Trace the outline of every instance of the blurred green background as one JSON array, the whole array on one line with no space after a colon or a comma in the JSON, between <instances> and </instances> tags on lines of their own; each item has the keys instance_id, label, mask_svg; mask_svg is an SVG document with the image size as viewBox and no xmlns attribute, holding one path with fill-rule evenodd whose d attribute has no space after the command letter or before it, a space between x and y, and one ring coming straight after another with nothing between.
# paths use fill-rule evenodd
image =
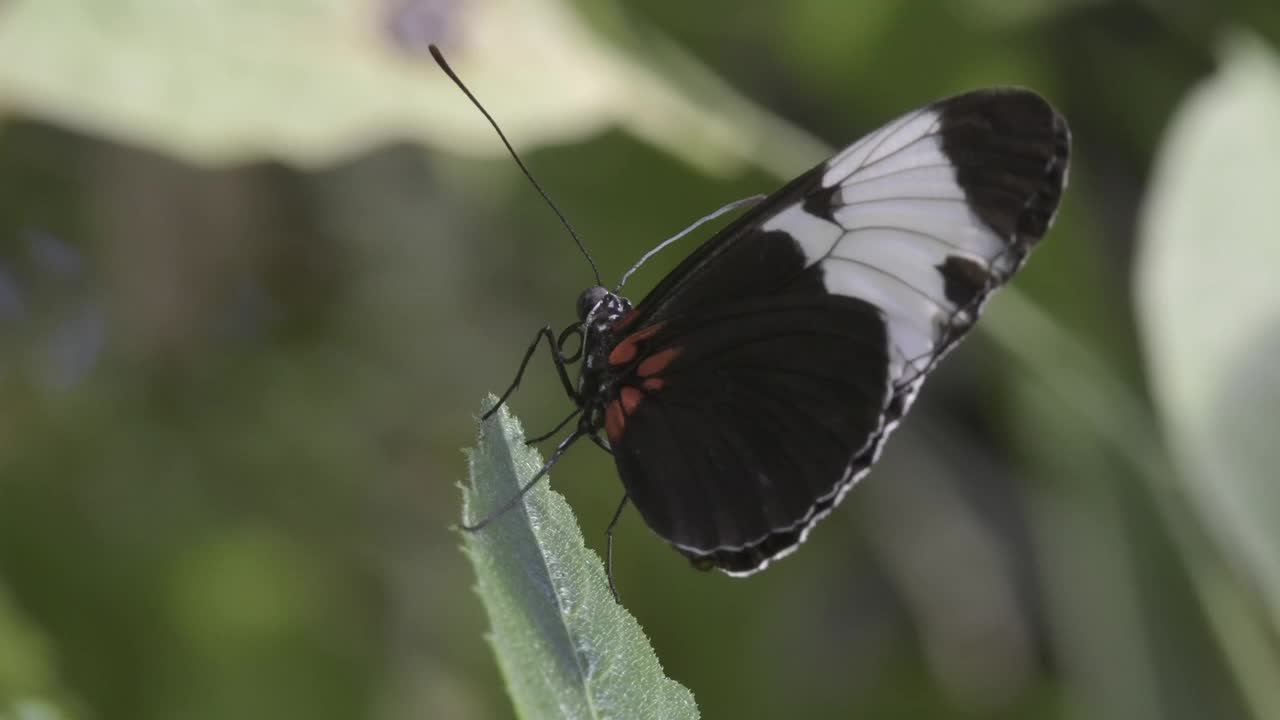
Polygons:
<instances>
[{"instance_id":1,"label":"blurred green background","mask_svg":"<svg viewBox=\"0 0 1280 720\"><path fill-rule=\"evenodd\" d=\"M746 581L697 572L628 514L619 529L617 571L625 603L645 628L668 674L694 691L704 717L1217 719L1280 718L1280 497L1277 493L1280 321L1274 201L1279 196L1279 5L1272 0L1167 3L1088 0L768 3L580 0L0 0L0 718L504 718L513 714L484 634L487 626L456 532L464 457L482 395L505 387L536 327L567 325L590 271L479 116L429 61L425 44L439 42L592 249L609 279L649 248L726 201L766 190L897 114L942 96L989 84L1030 85L1054 102L1075 131L1071 183L1056 228L970 340L937 372L878 467L794 557ZM579 447L553 473L596 549L622 490L608 457ZM548 428L570 408L543 356L512 403L531 433ZM637 300L697 239L654 260L628 285Z\"/></svg>"}]
</instances>

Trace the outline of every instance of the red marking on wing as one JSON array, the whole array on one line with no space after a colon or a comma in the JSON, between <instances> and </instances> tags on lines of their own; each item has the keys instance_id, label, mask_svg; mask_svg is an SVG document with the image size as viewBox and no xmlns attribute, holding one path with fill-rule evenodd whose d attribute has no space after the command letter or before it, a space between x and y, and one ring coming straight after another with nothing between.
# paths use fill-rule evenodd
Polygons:
<instances>
[{"instance_id":1,"label":"red marking on wing","mask_svg":"<svg viewBox=\"0 0 1280 720\"><path fill-rule=\"evenodd\" d=\"M662 378L653 377L644 379L642 385L645 390L654 391L660 390L664 386L665 382Z\"/></svg>"},{"instance_id":2,"label":"red marking on wing","mask_svg":"<svg viewBox=\"0 0 1280 720\"><path fill-rule=\"evenodd\" d=\"M637 311L633 309L620 318L614 325L613 328L614 332L623 330L628 325L635 320L638 315Z\"/></svg>"},{"instance_id":3,"label":"red marking on wing","mask_svg":"<svg viewBox=\"0 0 1280 720\"><path fill-rule=\"evenodd\" d=\"M665 349L651 355L643 360L639 365L636 372L642 377L648 377L659 373L667 367L671 361L677 357L682 351L680 347L674 347Z\"/></svg>"},{"instance_id":4,"label":"red marking on wing","mask_svg":"<svg viewBox=\"0 0 1280 720\"><path fill-rule=\"evenodd\" d=\"M624 365L631 362L638 353L638 343L656 334L661 328L663 324L659 323L643 329L626 337L613 348L608 358L608 362L613 365Z\"/></svg>"},{"instance_id":5,"label":"red marking on wing","mask_svg":"<svg viewBox=\"0 0 1280 720\"><path fill-rule=\"evenodd\" d=\"M620 392L620 400L623 411L629 416L634 413L643 397L642 393L639 389L628 386L622 388Z\"/></svg>"},{"instance_id":6,"label":"red marking on wing","mask_svg":"<svg viewBox=\"0 0 1280 720\"><path fill-rule=\"evenodd\" d=\"M621 405L617 399L607 404L605 418L605 429L610 441L611 445L615 445L620 442L625 426L625 416Z\"/></svg>"}]
</instances>

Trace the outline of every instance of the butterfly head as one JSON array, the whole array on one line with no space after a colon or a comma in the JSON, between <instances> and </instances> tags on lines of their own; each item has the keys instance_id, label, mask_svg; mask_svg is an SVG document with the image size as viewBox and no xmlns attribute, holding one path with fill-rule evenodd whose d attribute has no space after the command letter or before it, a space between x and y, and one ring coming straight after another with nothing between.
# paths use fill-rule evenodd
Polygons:
<instances>
[{"instance_id":1,"label":"butterfly head","mask_svg":"<svg viewBox=\"0 0 1280 720\"><path fill-rule=\"evenodd\" d=\"M584 291L577 300L577 313L584 330L589 333L600 333L608 330L624 315L631 310L631 302L601 286L593 286Z\"/></svg>"},{"instance_id":2,"label":"butterfly head","mask_svg":"<svg viewBox=\"0 0 1280 720\"><path fill-rule=\"evenodd\" d=\"M583 339L584 362L583 369L585 383L588 375L592 376L605 365L604 358L608 354L611 343L610 339L622 318L632 311L632 305L628 300L602 286L594 286L584 291L577 300L577 308Z\"/></svg>"},{"instance_id":3,"label":"butterfly head","mask_svg":"<svg viewBox=\"0 0 1280 720\"><path fill-rule=\"evenodd\" d=\"M608 290L601 286L595 286L584 290L577 300L577 312L579 320L585 323L588 317L596 308L598 304L610 294Z\"/></svg>"}]
</instances>

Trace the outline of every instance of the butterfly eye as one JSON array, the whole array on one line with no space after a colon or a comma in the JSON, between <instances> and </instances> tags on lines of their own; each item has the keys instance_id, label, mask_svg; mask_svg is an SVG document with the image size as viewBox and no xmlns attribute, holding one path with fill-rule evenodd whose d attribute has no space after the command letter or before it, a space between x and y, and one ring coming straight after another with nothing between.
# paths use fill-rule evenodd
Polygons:
<instances>
[{"instance_id":1,"label":"butterfly eye","mask_svg":"<svg viewBox=\"0 0 1280 720\"><path fill-rule=\"evenodd\" d=\"M579 297L577 303L577 309L579 320L585 322L589 313L603 299L609 294L608 290L600 285L586 289Z\"/></svg>"}]
</instances>

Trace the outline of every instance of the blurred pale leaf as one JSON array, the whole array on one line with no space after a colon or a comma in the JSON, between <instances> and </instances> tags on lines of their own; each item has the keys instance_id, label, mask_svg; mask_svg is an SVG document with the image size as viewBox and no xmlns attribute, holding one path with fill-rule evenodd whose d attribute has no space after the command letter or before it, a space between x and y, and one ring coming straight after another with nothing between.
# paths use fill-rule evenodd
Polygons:
<instances>
[{"instance_id":1,"label":"blurred pale leaf","mask_svg":"<svg viewBox=\"0 0 1280 720\"><path fill-rule=\"evenodd\" d=\"M667 80L688 74L670 52L666 70L647 66L606 41L565 0L295 0L176 3L163 0L11 0L0 3L0 112L18 112L206 164L223 165L270 156L303 165L321 164L390 140L416 141L457 152L494 154L504 152L485 122L426 56L426 43L436 41L521 147L572 140L617 125L705 169L723 171L747 162L768 164L815 154L806 136L751 105L714 79L685 90Z\"/></svg>"},{"instance_id":2,"label":"blurred pale leaf","mask_svg":"<svg viewBox=\"0 0 1280 720\"><path fill-rule=\"evenodd\" d=\"M1237 37L1225 47L1221 70L1193 92L1173 120L1162 148L1143 216L1136 289L1141 326L1157 402L1190 497L1215 534L1267 598L1276 628L1280 628L1280 441L1280 287L1280 237L1274 217L1280 183L1280 62L1274 53L1253 38Z\"/></svg>"},{"instance_id":3,"label":"blurred pale leaf","mask_svg":"<svg viewBox=\"0 0 1280 720\"><path fill-rule=\"evenodd\" d=\"M491 640L518 714L523 718L652 718L665 720L699 717L691 692L666 676L636 620L611 598L601 560L586 547L569 505L544 481L527 495L524 503L501 516L479 532L465 534L465 548L478 574L478 591L492 623ZM482 424L477 448L469 452L471 484L464 488L464 520L470 524L507 501L543 464L539 453L525 446L522 428L505 408ZM484 406L489 407L497 398L490 397Z\"/></svg>"}]
</instances>

